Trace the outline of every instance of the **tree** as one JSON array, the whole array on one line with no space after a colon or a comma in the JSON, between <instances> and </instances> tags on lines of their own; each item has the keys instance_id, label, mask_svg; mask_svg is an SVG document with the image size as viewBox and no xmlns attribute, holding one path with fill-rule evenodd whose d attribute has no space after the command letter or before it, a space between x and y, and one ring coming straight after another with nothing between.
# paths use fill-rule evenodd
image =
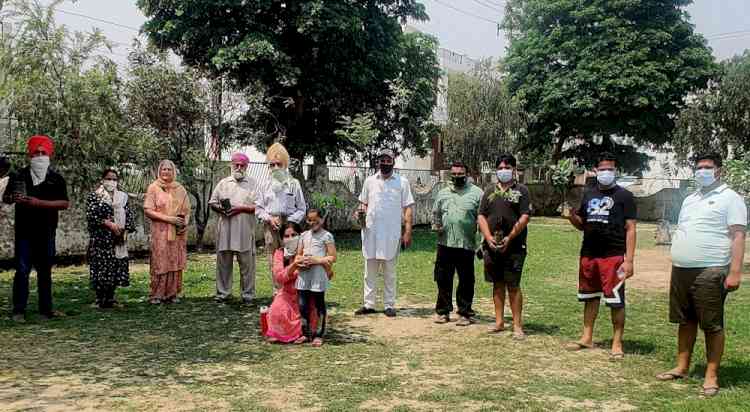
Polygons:
<instances>
[{"instance_id":1,"label":"tree","mask_svg":"<svg viewBox=\"0 0 750 412\"><path fill-rule=\"evenodd\" d=\"M196 227L198 249L202 248L205 231L210 215L208 203L215 181L221 170L219 159L215 154L220 153L225 143L220 138L221 114L211 113L212 101L220 105L222 98L215 93L222 93L221 87L204 80L194 69L182 70L170 62L166 54L142 46L136 43L129 59L130 63L129 72L131 78L126 87L127 106L131 124L144 125L159 143L151 148L150 163L154 168L161 157L172 160L178 169L179 179L194 199L194 220Z\"/></svg>"},{"instance_id":2,"label":"tree","mask_svg":"<svg viewBox=\"0 0 750 412\"><path fill-rule=\"evenodd\" d=\"M512 0L507 3L504 27L509 35L510 45L506 60L511 92L521 100L531 119L525 147L547 147L554 161L571 154L594 153L605 151L619 151L624 155L635 155L637 151L631 146L667 144L674 125L674 119L686 94L704 87L717 69L705 39L695 32L684 9L692 0L592 0L583 2L572 0ZM624 137L631 145L617 145L612 136ZM581 150L565 153L566 146L578 146ZM580 160L582 164L591 165L589 158Z\"/></svg>"},{"instance_id":3,"label":"tree","mask_svg":"<svg viewBox=\"0 0 750 412\"><path fill-rule=\"evenodd\" d=\"M736 56L722 63L722 73L709 86L689 98L686 105L678 116L672 142L679 160L683 163L688 162L688 156L692 153L710 151L720 153L725 157L739 157L750 153L750 90L747 85L750 84L750 51L745 51L743 55Z\"/></svg>"},{"instance_id":4,"label":"tree","mask_svg":"<svg viewBox=\"0 0 750 412\"><path fill-rule=\"evenodd\" d=\"M258 131L245 134L246 142L263 147L275 140L283 140L293 157L313 156L318 164L357 151L357 146L335 134L341 119L371 113L380 133L377 144L423 153L426 146L425 127L429 122L436 98L436 87L439 71L434 39L417 33L404 34L398 20L426 20L425 7L415 0L372 0L364 1L310 0L291 2L256 0L243 1L205 0L139 0L138 5L148 18L143 29L154 44L163 49L170 49L180 56L186 64L217 76L227 76L236 89L251 89L263 96L252 100L255 105L263 105L261 110L248 110L241 129ZM398 91L409 91L403 100L395 99Z\"/></svg>"},{"instance_id":5,"label":"tree","mask_svg":"<svg viewBox=\"0 0 750 412\"><path fill-rule=\"evenodd\" d=\"M525 132L526 117L518 101L509 94L505 80L501 77L500 72L494 68L490 59L479 63L472 73L449 73L446 91L447 99L447 120L442 129L441 140L444 152L449 154L447 161L461 160L474 173L479 172L483 161L494 162L499 153L515 151L519 138Z\"/></svg>"},{"instance_id":6,"label":"tree","mask_svg":"<svg viewBox=\"0 0 750 412\"><path fill-rule=\"evenodd\" d=\"M9 7L1 11L0 19L11 18L14 22L15 31L3 39L0 50L0 106L5 106L18 123L14 138L20 144L29 136L35 134L47 134L55 140L57 165L62 170L73 190L89 190L99 178L102 168L140 162L140 154L130 149L135 145L147 146L147 137L127 127L122 105L123 83L119 77L114 62L97 54L99 50L109 49L109 43L97 29L91 33L72 32L54 21L54 10L62 1L54 1L47 7L35 1L14 0L4 3Z\"/></svg>"}]
</instances>

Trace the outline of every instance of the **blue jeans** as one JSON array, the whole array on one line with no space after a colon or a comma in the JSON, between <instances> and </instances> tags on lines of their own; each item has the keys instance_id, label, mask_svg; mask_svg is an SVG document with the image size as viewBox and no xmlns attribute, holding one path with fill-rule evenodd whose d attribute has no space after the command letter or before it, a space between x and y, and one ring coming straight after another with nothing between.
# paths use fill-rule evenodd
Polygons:
<instances>
[{"instance_id":1,"label":"blue jeans","mask_svg":"<svg viewBox=\"0 0 750 412\"><path fill-rule=\"evenodd\" d=\"M13 314L24 314L28 303L29 287L29 276L33 268L37 273L38 305L40 314L47 315L52 314L52 286L51 271L55 256L55 232L45 234L39 233L32 239L20 238L16 235L15 247L16 269L13 285Z\"/></svg>"}]
</instances>

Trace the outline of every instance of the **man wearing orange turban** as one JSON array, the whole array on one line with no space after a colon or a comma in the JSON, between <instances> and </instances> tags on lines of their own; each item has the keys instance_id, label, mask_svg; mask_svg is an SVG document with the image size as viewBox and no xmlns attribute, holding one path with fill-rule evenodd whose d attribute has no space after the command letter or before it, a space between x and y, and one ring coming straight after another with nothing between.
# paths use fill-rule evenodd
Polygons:
<instances>
[{"instance_id":1,"label":"man wearing orange turban","mask_svg":"<svg viewBox=\"0 0 750 412\"><path fill-rule=\"evenodd\" d=\"M63 314L53 311L52 302L52 288L51 271L55 256L55 238L58 221L58 211L67 209L69 205L66 182L62 176L50 168L50 159L54 153L54 143L48 136L32 136L27 143L27 151L30 161L29 166L10 176L7 188L3 196L3 202L15 205L15 260L17 265L13 285L13 321L20 323L24 323L29 291L29 275L32 269L36 269L37 275L39 300L39 311L42 317L49 319Z\"/></svg>"}]
</instances>

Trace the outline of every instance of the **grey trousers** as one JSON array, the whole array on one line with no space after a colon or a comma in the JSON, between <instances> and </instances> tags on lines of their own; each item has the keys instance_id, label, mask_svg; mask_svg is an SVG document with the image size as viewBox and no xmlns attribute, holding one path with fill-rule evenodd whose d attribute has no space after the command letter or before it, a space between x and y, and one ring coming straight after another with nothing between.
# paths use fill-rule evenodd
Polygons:
<instances>
[{"instance_id":1,"label":"grey trousers","mask_svg":"<svg viewBox=\"0 0 750 412\"><path fill-rule=\"evenodd\" d=\"M255 255L253 251L242 252L226 251L219 251L217 254L217 265L216 280L217 298L224 299L228 298L232 294L233 271L233 265L234 257L236 256L240 268L241 290L241 298L244 300L252 300L255 296L255 277L256 273Z\"/></svg>"}]
</instances>

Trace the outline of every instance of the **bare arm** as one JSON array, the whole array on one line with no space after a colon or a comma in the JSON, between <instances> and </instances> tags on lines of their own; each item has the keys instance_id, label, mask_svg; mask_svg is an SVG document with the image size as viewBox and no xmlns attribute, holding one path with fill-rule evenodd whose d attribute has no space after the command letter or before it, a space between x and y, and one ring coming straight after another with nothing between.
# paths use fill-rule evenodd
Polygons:
<instances>
[{"instance_id":1,"label":"bare arm","mask_svg":"<svg viewBox=\"0 0 750 412\"><path fill-rule=\"evenodd\" d=\"M336 262L337 258L337 253L335 243L326 244L326 256L317 258L316 260L316 264L325 265L331 265Z\"/></svg>"},{"instance_id":2,"label":"bare arm","mask_svg":"<svg viewBox=\"0 0 750 412\"><path fill-rule=\"evenodd\" d=\"M575 209L571 208L570 213L568 217L569 222L577 229L580 231L584 231L584 223L582 217L577 214Z\"/></svg>"},{"instance_id":3,"label":"bare arm","mask_svg":"<svg viewBox=\"0 0 750 412\"><path fill-rule=\"evenodd\" d=\"M404 208L403 214L404 222L404 233L402 238L403 246L407 248L411 246L412 240L412 232L413 210L413 204Z\"/></svg>"},{"instance_id":4,"label":"bare arm","mask_svg":"<svg viewBox=\"0 0 750 412\"><path fill-rule=\"evenodd\" d=\"M523 214L513 227L511 231L507 236L509 241L515 238L528 226L530 219L528 214Z\"/></svg>"},{"instance_id":5,"label":"bare arm","mask_svg":"<svg viewBox=\"0 0 750 412\"><path fill-rule=\"evenodd\" d=\"M625 224L626 236L626 251L622 268L626 280L634 275L634 257L636 246L636 219L627 219Z\"/></svg>"},{"instance_id":6,"label":"bare arm","mask_svg":"<svg viewBox=\"0 0 750 412\"><path fill-rule=\"evenodd\" d=\"M731 260L729 274L725 282L725 287L730 291L738 289L741 283L744 258L746 234L746 230L745 226L739 225L730 226L731 250Z\"/></svg>"},{"instance_id":7,"label":"bare arm","mask_svg":"<svg viewBox=\"0 0 750 412\"><path fill-rule=\"evenodd\" d=\"M486 242L492 246L494 243L494 238L490 230L489 225L487 219L484 215L480 214L478 217L478 223L480 232Z\"/></svg>"}]
</instances>

